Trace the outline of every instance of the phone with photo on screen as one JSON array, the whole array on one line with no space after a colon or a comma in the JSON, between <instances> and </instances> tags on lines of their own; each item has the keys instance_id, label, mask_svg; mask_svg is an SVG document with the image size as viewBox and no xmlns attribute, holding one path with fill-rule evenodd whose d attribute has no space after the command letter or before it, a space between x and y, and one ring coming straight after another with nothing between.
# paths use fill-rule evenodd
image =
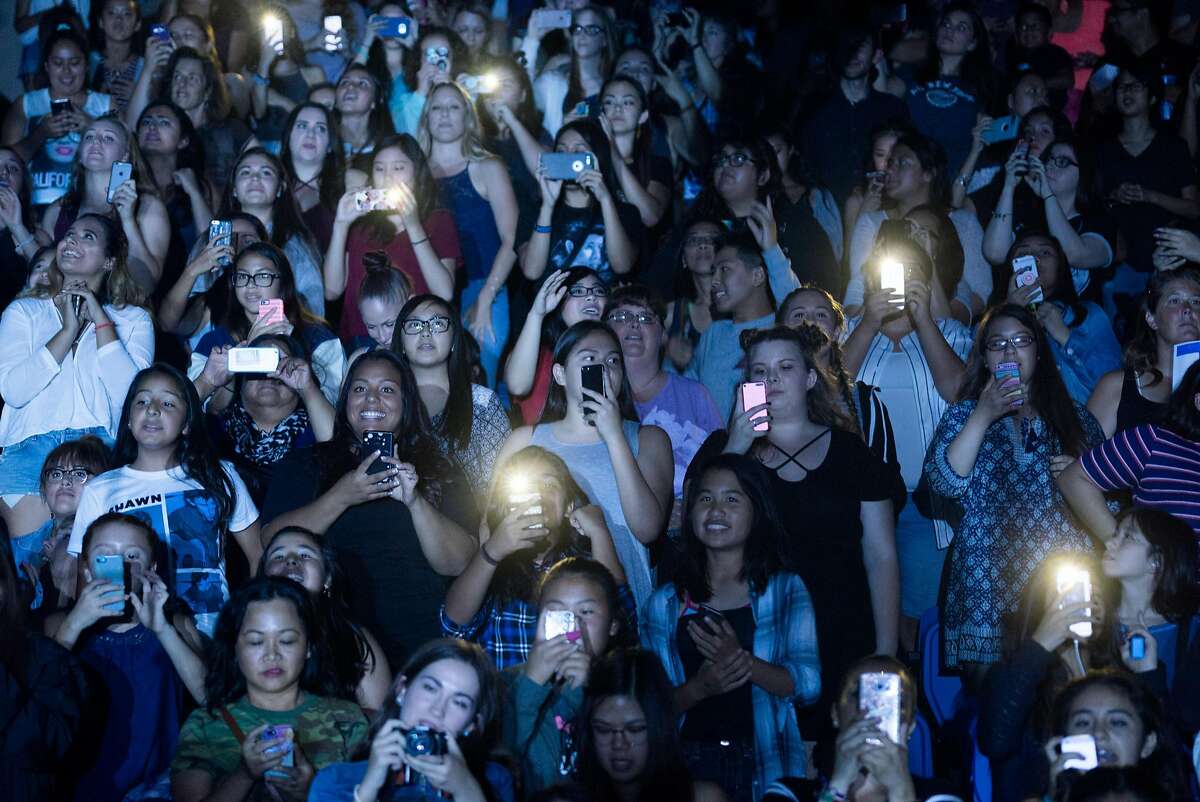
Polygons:
<instances>
[{"instance_id":1,"label":"phone with photo on screen","mask_svg":"<svg viewBox=\"0 0 1200 802\"><path fill-rule=\"evenodd\" d=\"M747 411L752 408L767 403L766 388L765 382L746 382L741 384L742 410ZM769 430L769 422L766 412L761 412L759 416L753 419L755 423L752 431L759 432L765 432Z\"/></svg>"}]
</instances>

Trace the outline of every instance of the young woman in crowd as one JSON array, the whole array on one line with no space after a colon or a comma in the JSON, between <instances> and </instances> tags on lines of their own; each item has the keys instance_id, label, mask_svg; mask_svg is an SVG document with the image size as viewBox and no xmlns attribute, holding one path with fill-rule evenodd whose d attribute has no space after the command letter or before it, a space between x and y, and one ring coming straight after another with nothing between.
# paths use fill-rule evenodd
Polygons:
<instances>
[{"instance_id":1,"label":"young woman in crowd","mask_svg":"<svg viewBox=\"0 0 1200 802\"><path fill-rule=\"evenodd\" d=\"M391 347L411 368L416 379L421 399L445 455L461 467L473 492L479 495L486 493L497 456L511 429L507 415L496 393L486 387L471 382L471 360L461 323L449 303L433 295L419 295L410 298L399 313Z\"/></svg>"},{"instance_id":2,"label":"young woman in crowd","mask_svg":"<svg viewBox=\"0 0 1200 802\"><path fill-rule=\"evenodd\" d=\"M158 363L137 373L122 409L113 462L121 466L91 479L84 488L73 525L68 551L75 556L82 553L83 537L91 523L107 511L118 509L148 522L168 551L167 565L173 567L175 595L186 605L198 630L210 636L229 593L224 542L229 535L236 541L251 568L257 564L261 551L257 510L232 463L218 461L205 426L201 404L190 381L175 368Z\"/></svg>"},{"instance_id":3,"label":"young woman in crowd","mask_svg":"<svg viewBox=\"0 0 1200 802\"><path fill-rule=\"evenodd\" d=\"M653 155L667 159L673 171L677 166L686 165L694 168L702 165L707 154L706 131L690 95L680 76L681 63L669 64L661 47L626 46L614 64L612 74L633 79L641 88L646 100L649 117L645 135L649 137Z\"/></svg>"},{"instance_id":4,"label":"young woman in crowd","mask_svg":"<svg viewBox=\"0 0 1200 802\"><path fill-rule=\"evenodd\" d=\"M232 385L230 402L208 419L219 454L234 463L256 502L262 501L276 464L292 450L331 440L333 434L334 410L314 375L309 350L301 339L288 334L267 333L248 341L248 347L273 349L279 353L278 368L266 374L228 373L228 350L219 357L211 357L198 381L220 387Z\"/></svg>"},{"instance_id":5,"label":"young woman in crowd","mask_svg":"<svg viewBox=\"0 0 1200 802\"><path fill-rule=\"evenodd\" d=\"M1064 496L1082 525L1102 541L1107 541L1115 530L1115 518L1105 503L1104 492L1130 491L1135 505L1157 508L1179 516L1200 536L1200 519L1195 506L1200 500L1200 487L1192 478L1200 448L1200 368L1194 363L1180 379L1178 388L1172 393L1163 420L1157 424L1142 424L1119 432L1080 456L1059 479Z\"/></svg>"},{"instance_id":6,"label":"young woman in crowd","mask_svg":"<svg viewBox=\"0 0 1200 802\"><path fill-rule=\"evenodd\" d=\"M222 410L231 398L230 378L227 368L228 350L243 342L252 341L265 334L292 335L301 341L311 355L311 368L321 391L331 403L336 400L346 368L345 353L340 341L326 326L301 305L294 274L285 253L268 242L257 242L241 251L229 269L228 292L223 319L213 319L213 328L199 340L192 353L189 374L202 398ZM271 301L282 301L282 318L275 321L265 313L264 305ZM219 359L211 368L207 367L218 355Z\"/></svg>"},{"instance_id":7,"label":"young woman in crowd","mask_svg":"<svg viewBox=\"0 0 1200 802\"><path fill-rule=\"evenodd\" d=\"M599 802L630 800L674 799L683 802L725 802L728 798L719 785L693 778L679 740L677 716L672 701L673 691L670 680L658 658L652 652L635 649L617 651L600 661L591 672L578 729L578 768L580 783L591 792L590 798Z\"/></svg>"},{"instance_id":8,"label":"young woman in crowd","mask_svg":"<svg viewBox=\"0 0 1200 802\"><path fill-rule=\"evenodd\" d=\"M1138 425L1159 422L1165 414L1173 383L1173 350L1175 345L1200 338L1200 272L1192 265L1173 270L1156 272L1150 277L1140 308L1141 313L1134 322L1132 335L1124 349L1123 368L1107 374L1100 379L1088 402L1088 409L1100 423L1107 438L1118 432Z\"/></svg>"},{"instance_id":9,"label":"young woman in crowd","mask_svg":"<svg viewBox=\"0 0 1200 802\"><path fill-rule=\"evenodd\" d=\"M83 747L70 769L79 789L94 799L123 799L128 792L153 786L170 765L182 724L185 689L196 702L205 702L202 641L190 618L167 609L170 591L157 572L160 551L157 534L141 520L124 514L109 512L94 521L85 533L80 556L81 592L71 610L53 614L45 622L45 632L68 650L76 652L96 685L79 737ZM115 560L129 571L120 585L98 574L100 560Z\"/></svg>"},{"instance_id":10,"label":"young woman in crowd","mask_svg":"<svg viewBox=\"0 0 1200 802\"><path fill-rule=\"evenodd\" d=\"M552 272L542 284L532 302L519 336L514 343L504 367L504 382L522 419L528 423L540 419L552 381L553 345L566 329L584 320L602 321L609 293L607 286L595 271L584 266Z\"/></svg>"},{"instance_id":11,"label":"young woman in crowd","mask_svg":"<svg viewBox=\"0 0 1200 802\"><path fill-rule=\"evenodd\" d=\"M665 324L670 334L665 353L678 372L685 371L690 362L701 335L712 322L713 316L710 303L714 260L725 232L719 221L701 218L687 224L681 244L672 290L674 301L669 309Z\"/></svg>"},{"instance_id":12,"label":"young woman in crowd","mask_svg":"<svg viewBox=\"0 0 1200 802\"><path fill-rule=\"evenodd\" d=\"M0 443L5 447L0 462L0 512L12 536L33 532L47 520L50 511L38 496L37 474L48 453L60 444L92 433L110 442L118 433L119 410L137 371L150 364L153 354L153 325L141 292L126 267L126 242L119 226L108 217L92 214L79 215L58 243L50 286L35 288L9 305L0 318L0 394L6 402L0 417Z\"/></svg>"},{"instance_id":13,"label":"young woman in crowd","mask_svg":"<svg viewBox=\"0 0 1200 802\"><path fill-rule=\"evenodd\" d=\"M35 254L43 245L36 235L37 227L31 208L31 178L24 159L14 147L0 147L0 258L7 267L0 276L0 298L7 307L7 302L19 292L24 283L17 267L23 260L32 261Z\"/></svg>"},{"instance_id":14,"label":"young woman in crowd","mask_svg":"<svg viewBox=\"0 0 1200 802\"><path fill-rule=\"evenodd\" d=\"M404 273L394 268L383 251L375 251L364 254L363 263L365 274L360 283L358 293L358 310L367 334L353 337L349 346L355 349L348 360L352 362L362 353L379 348L390 348L401 319L400 313L412 295L412 287Z\"/></svg>"},{"instance_id":15,"label":"young woman in crowd","mask_svg":"<svg viewBox=\"0 0 1200 802\"><path fill-rule=\"evenodd\" d=\"M456 273L463 260L453 216L447 210L437 208L437 189L427 161L417 141L407 134L381 141L373 156L370 186L387 192L386 207L368 211L356 202L356 192L347 192L339 201L331 238L324 262L325 296L329 301L344 297L340 334L345 339L367 334L357 311L358 289L365 274L364 258L367 253L383 250L393 267L406 275L415 294L432 293L449 301L454 295Z\"/></svg>"},{"instance_id":16,"label":"young woman in crowd","mask_svg":"<svg viewBox=\"0 0 1200 802\"><path fill-rule=\"evenodd\" d=\"M424 644L407 660L396 679L391 698L377 717L369 734L370 749L365 761L332 765L319 772L308 798L314 802L332 802L350 797L358 802L407 796L403 789L393 790L394 785L425 785L415 792L423 799L429 792L464 802L516 802L513 778L502 764L487 759L495 740L495 725L502 706L499 677L484 652L476 645L450 639L437 639ZM442 755L415 755L406 749L406 734L418 725L427 727L445 735L447 751Z\"/></svg>"},{"instance_id":17,"label":"young woman in crowd","mask_svg":"<svg viewBox=\"0 0 1200 802\"><path fill-rule=\"evenodd\" d=\"M91 66L91 82L95 88L111 96L118 111L123 111L128 102L137 77L144 66L144 62L133 46L133 41L142 24L139 4L130 0L105 0L99 4L96 25L103 44L99 61Z\"/></svg>"},{"instance_id":18,"label":"young woman in crowd","mask_svg":"<svg viewBox=\"0 0 1200 802\"><path fill-rule=\"evenodd\" d=\"M778 169L780 194L776 197L780 204L779 219L784 222L812 217L824 231L838 263L843 260L845 235L837 202L830 190L820 185L811 170L811 166L794 143L790 132L785 126L777 125L764 129L762 135L776 156L776 164L772 167ZM798 205L804 205L805 209L792 209Z\"/></svg>"},{"instance_id":19,"label":"young woman in crowd","mask_svg":"<svg viewBox=\"0 0 1200 802\"><path fill-rule=\"evenodd\" d=\"M1059 240L1050 235L1034 231L1020 235L1013 243L1004 260L1008 264L1021 257L1033 257L1036 261L1037 279L1032 285L1018 286L1015 273L1008 281L1008 303L1032 309L1044 331L1065 387L1073 400L1081 404L1086 404L1100 378L1120 364L1120 349L1108 318L1097 304L1080 299L1069 269L1066 254ZM1042 301L1036 300L1040 291Z\"/></svg>"},{"instance_id":20,"label":"young woman in crowd","mask_svg":"<svg viewBox=\"0 0 1200 802\"><path fill-rule=\"evenodd\" d=\"M180 733L178 748L171 763L171 793L178 802L199 802L215 798L241 799L262 797L306 800L317 772L328 765L350 759L366 742L369 725L357 704L337 697L334 677L320 670L318 651L325 648L316 614L304 588L289 579L258 577L239 590L222 610L210 647L205 706L189 715ZM289 754L291 766L282 765Z\"/></svg>"},{"instance_id":21,"label":"young woman in crowd","mask_svg":"<svg viewBox=\"0 0 1200 802\"><path fill-rule=\"evenodd\" d=\"M554 141L542 126L541 116L534 103L534 91L528 74L520 63L509 57L488 60L486 70L495 80L490 91L480 96L476 103L483 146L503 161L513 186L515 198L523 216L536 214L539 195L537 172L541 154L549 150Z\"/></svg>"},{"instance_id":22,"label":"young woman in crowd","mask_svg":"<svg viewBox=\"0 0 1200 802\"><path fill-rule=\"evenodd\" d=\"M1089 552L1092 543L1067 512L1055 480L1069 463L1103 438L1093 417L1066 393L1044 330L1025 307L1008 304L992 308L979 325L958 398L939 423L926 458L925 473L932 493L960 501L963 511L949 555L941 617L945 667L964 671L967 681L977 688L986 667L1002 656L1003 618L1016 609L1017 596L1037 562L1053 551ZM1008 556L1016 550L1027 557L1014 563Z\"/></svg>"},{"instance_id":23,"label":"young woman in crowd","mask_svg":"<svg viewBox=\"0 0 1200 802\"><path fill-rule=\"evenodd\" d=\"M336 85L334 108L340 119L340 136L348 166L364 171L367 164L383 140L392 133L388 120L383 88L374 74L362 66L352 65L340 77Z\"/></svg>"},{"instance_id":24,"label":"young woman in crowd","mask_svg":"<svg viewBox=\"0 0 1200 802\"><path fill-rule=\"evenodd\" d=\"M340 686L339 697L355 699L364 710L382 710L387 702L392 676L381 646L370 632L356 623L349 610L346 600L345 578L334 550L321 535L300 527L286 527L276 532L265 545L258 569L258 575L284 577L299 583L307 591L328 647L323 657L331 661L332 673Z\"/></svg>"},{"instance_id":25,"label":"young woman in crowd","mask_svg":"<svg viewBox=\"0 0 1200 802\"><path fill-rule=\"evenodd\" d=\"M455 74L481 74L483 65L483 60L504 46L503 35L496 36L497 29L492 17L492 8L481 2L466 2L461 5L450 20L450 27L462 42L464 49L462 62Z\"/></svg>"},{"instance_id":26,"label":"young woman in crowd","mask_svg":"<svg viewBox=\"0 0 1200 802\"><path fill-rule=\"evenodd\" d=\"M857 227L857 221L862 213L870 214L880 211L884 204L884 193L891 152L900 136L913 132L911 126L898 122L885 122L875 127L870 134L870 150L864 155L862 182L856 185L844 203L842 212L845 243L845 253L849 252L850 240Z\"/></svg>"},{"instance_id":27,"label":"young woman in crowd","mask_svg":"<svg viewBox=\"0 0 1200 802\"><path fill-rule=\"evenodd\" d=\"M338 125L332 111L317 103L306 101L297 105L288 116L283 127L280 159L289 175L289 181L294 199L305 223L322 254L327 250L332 233L334 211L345 188L345 163Z\"/></svg>"},{"instance_id":28,"label":"young woman in crowd","mask_svg":"<svg viewBox=\"0 0 1200 802\"><path fill-rule=\"evenodd\" d=\"M45 87L27 92L8 109L0 136L3 145L11 147L25 160L33 180L32 203L39 207L47 205L66 193L71 183L72 169L83 131L91 121L114 110L110 95L88 90L86 84L88 47L81 35L69 28L51 32L42 42L43 59L41 73L46 82ZM53 113L52 102L68 100L65 110Z\"/></svg>"},{"instance_id":29,"label":"young woman in crowd","mask_svg":"<svg viewBox=\"0 0 1200 802\"><path fill-rule=\"evenodd\" d=\"M611 329L599 322L585 320L570 327L555 343L552 372L553 382L539 424L517 428L506 441L496 462L501 462L528 445L541 446L573 466L573 476L587 494L603 511L634 597L642 604L652 591L648 547L660 534L670 512L673 462L669 440L659 427L639 425L635 417L619 344ZM601 366L602 394L583 387L584 366Z\"/></svg>"},{"instance_id":30,"label":"young woman in crowd","mask_svg":"<svg viewBox=\"0 0 1200 802\"><path fill-rule=\"evenodd\" d=\"M464 48L462 42L455 33L447 28L436 25L431 27L422 25L419 29L416 45L407 52L404 58L402 72L394 75L391 94L388 106L396 133L416 135L419 130L419 123L431 91L436 84L452 80L463 71L459 69Z\"/></svg>"},{"instance_id":31,"label":"young woman in crowd","mask_svg":"<svg viewBox=\"0 0 1200 802\"><path fill-rule=\"evenodd\" d=\"M272 32L264 25L259 50L259 61L252 78L253 115L256 121L255 135L261 145L272 153L279 153L282 141L286 141L289 128L285 121L294 107L306 101L310 87L322 83L327 79L321 67L309 64L290 12L277 4L267 12L280 22L277 30ZM273 41L269 38L277 32L280 36Z\"/></svg>"},{"instance_id":32,"label":"young woman in crowd","mask_svg":"<svg viewBox=\"0 0 1200 802\"><path fill-rule=\"evenodd\" d=\"M39 287L50 287L50 272L55 262L56 246L52 245L38 248L29 261L29 268L24 290L19 295L26 296Z\"/></svg>"},{"instance_id":33,"label":"young woman in crowd","mask_svg":"<svg viewBox=\"0 0 1200 802\"><path fill-rule=\"evenodd\" d=\"M541 193L541 205L528 240L518 245L522 273L530 280L539 280L546 272L571 267L591 267L606 282L612 282L616 276L630 273L635 266L643 238L643 228L637 208L618 197L619 180L613 166L612 150L601 126L588 118L570 122L559 130L555 142L555 151L559 153L592 153L597 163L594 169L584 169L574 181L551 180L540 165L538 171Z\"/></svg>"},{"instance_id":34,"label":"young woman in crowd","mask_svg":"<svg viewBox=\"0 0 1200 802\"><path fill-rule=\"evenodd\" d=\"M669 158L653 153L648 100L642 84L630 77L618 74L603 84L600 94L600 113L598 119L610 142L612 161L617 176L619 189L627 201L637 207L643 225L648 228L656 227L666 214L671 199L673 184L673 169Z\"/></svg>"},{"instance_id":35,"label":"young woman in crowd","mask_svg":"<svg viewBox=\"0 0 1200 802\"><path fill-rule=\"evenodd\" d=\"M351 602L355 619L375 634L390 665L402 665L417 646L440 633L439 614L447 578L460 574L478 548L474 535L477 519L467 482L458 469L441 456L411 370L401 358L389 350L379 349L361 355L350 367L338 398L333 440L310 449L298 449L279 463L264 504L268 535L290 526L302 526L324 535L338 551L340 561L355 592ZM381 453L375 440L363 438L366 433L391 435L394 453Z\"/></svg>"},{"instance_id":36,"label":"young woman in crowd","mask_svg":"<svg viewBox=\"0 0 1200 802\"><path fill-rule=\"evenodd\" d=\"M70 778L62 769L77 736L88 700L89 684L78 660L62 647L30 625L16 567L8 549L0 549L0 617L5 635L5 649L0 654L0 700L10 712L0 753L0 781L11 799L23 802L69 797L71 792Z\"/></svg>"},{"instance_id":37,"label":"young woman in crowd","mask_svg":"<svg viewBox=\"0 0 1200 802\"><path fill-rule=\"evenodd\" d=\"M292 192L289 176L280 160L261 148L254 147L243 151L234 164L219 213L219 219L226 220L235 212L251 213L260 220L270 235L270 242L283 252L294 276L295 289L308 312L319 318L324 316L326 294L324 290L320 256L315 243L301 216Z\"/></svg>"},{"instance_id":38,"label":"young woman in crowd","mask_svg":"<svg viewBox=\"0 0 1200 802\"><path fill-rule=\"evenodd\" d=\"M618 621L625 612L630 622L636 618L636 610L601 509L591 503L558 455L531 445L513 455L499 471L487 512L487 537L465 571L450 585L442 611L442 626L446 634L480 643L501 669L526 662L536 637L538 617L537 597L543 580L560 561L572 557L590 557L610 572L618 587L621 608L609 611Z\"/></svg>"},{"instance_id":39,"label":"young woman in crowd","mask_svg":"<svg viewBox=\"0 0 1200 802\"><path fill-rule=\"evenodd\" d=\"M93 121L83 131L69 190L46 210L40 224L47 237L57 242L63 237L71 223L82 214L96 214L117 218L128 244L127 262L130 273L146 293L153 291L162 276L171 235L170 223L165 206L158 197L135 140L122 122L116 116L106 116ZM109 193L113 164L118 161L132 164L132 176Z\"/></svg>"},{"instance_id":40,"label":"young woman in crowd","mask_svg":"<svg viewBox=\"0 0 1200 802\"><path fill-rule=\"evenodd\" d=\"M892 489L881 462L867 448L852 417L840 409L829 384L816 370L816 357L797 333L783 326L754 333L745 345L745 381L766 383L767 403L734 413L728 434L721 432L696 458L701 461L723 438L725 452L749 455L768 468L770 489L788 533L783 551L784 567L799 574L812 598L822 659L822 701L809 712L805 726L822 741L831 735L826 713L838 680L853 661L868 653L891 654L897 650L900 587L891 498ZM769 426L766 435L752 430L765 411Z\"/></svg>"},{"instance_id":41,"label":"young woman in crowd","mask_svg":"<svg viewBox=\"0 0 1200 802\"><path fill-rule=\"evenodd\" d=\"M548 31L531 24L522 48L533 82L537 107L543 111L543 127L555 136L564 123L577 116L595 116L598 112L599 96L617 53L618 43L616 31L611 16L601 7L580 4L572 9L572 25L566 30L569 65L566 73L546 68L536 77L533 72L539 61L540 42ZM582 114L577 113L577 104L588 104Z\"/></svg>"},{"instance_id":42,"label":"young woman in crowd","mask_svg":"<svg viewBox=\"0 0 1200 802\"><path fill-rule=\"evenodd\" d=\"M186 257L203 231L209 226L216 201L213 189L204 176L204 157L199 137L186 113L168 100L161 100L147 106L138 119L136 130L138 146L154 191L163 202L170 227L170 241L163 265L164 271L159 282L159 291L162 295L174 285L186 261Z\"/></svg>"},{"instance_id":43,"label":"young woman in crowd","mask_svg":"<svg viewBox=\"0 0 1200 802\"><path fill-rule=\"evenodd\" d=\"M752 458L727 453L701 464L688 485L683 522L683 556L676 580L657 589L644 608L640 624L643 644L661 659L674 686L675 709L685 715L680 735L692 775L716 782L735 800L754 800L772 779L785 775L804 776L808 766L793 706L815 703L820 691L821 673L817 653L817 627L811 599L799 577L784 570L781 546L788 536L771 497L766 470Z\"/></svg>"},{"instance_id":44,"label":"young woman in crowd","mask_svg":"<svg viewBox=\"0 0 1200 802\"><path fill-rule=\"evenodd\" d=\"M451 211L458 229L467 282L461 289L462 318L480 346L481 360L491 385L496 385L499 359L508 339L509 323L508 294L505 285L516 259L514 248L518 211L511 181L503 163L483 149L480 137L480 125L470 95L456 83L439 83L433 87L419 124L418 140L429 161L429 168L438 185L442 205Z\"/></svg>"}]
</instances>

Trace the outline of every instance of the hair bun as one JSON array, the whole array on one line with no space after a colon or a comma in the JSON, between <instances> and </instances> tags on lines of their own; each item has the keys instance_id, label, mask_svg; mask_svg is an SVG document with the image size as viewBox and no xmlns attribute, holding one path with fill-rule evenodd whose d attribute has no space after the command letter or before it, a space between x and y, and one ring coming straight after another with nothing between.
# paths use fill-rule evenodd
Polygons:
<instances>
[{"instance_id":1,"label":"hair bun","mask_svg":"<svg viewBox=\"0 0 1200 802\"><path fill-rule=\"evenodd\" d=\"M385 251L381 250L376 250L365 253L363 257L363 265L367 273L375 271L385 271L393 269L389 257Z\"/></svg>"}]
</instances>

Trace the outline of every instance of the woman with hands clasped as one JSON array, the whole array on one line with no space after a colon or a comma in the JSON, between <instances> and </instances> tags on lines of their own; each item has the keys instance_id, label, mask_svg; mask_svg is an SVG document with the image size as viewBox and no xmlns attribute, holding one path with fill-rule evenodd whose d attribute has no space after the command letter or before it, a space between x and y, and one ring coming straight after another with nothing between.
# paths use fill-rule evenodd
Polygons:
<instances>
[{"instance_id":1,"label":"woman with hands clasped","mask_svg":"<svg viewBox=\"0 0 1200 802\"><path fill-rule=\"evenodd\" d=\"M637 207L642 223L648 228L653 228L662 220L670 203L674 181L670 159L652 152L652 135L648 97L641 82L630 76L618 74L603 85L600 94L601 112L598 119L610 143L612 162L618 178L620 191L628 201Z\"/></svg>"},{"instance_id":2,"label":"woman with hands clasped","mask_svg":"<svg viewBox=\"0 0 1200 802\"><path fill-rule=\"evenodd\" d=\"M1003 618L1017 608L1017 592L1026 584L1037 562L1053 551L1090 552L1092 542L1070 514L1054 479L1077 457L1103 438L1098 424L1082 405L1069 399L1043 329L1029 310L1010 303L991 309L980 323L957 401L943 416L927 453L924 472L933 493L960 501L964 511L951 546L941 609L945 666L964 670L968 682L977 688L986 667L1003 656ZM1027 555L1020 561L1010 559L1013 552Z\"/></svg>"},{"instance_id":3,"label":"woman with hands clasped","mask_svg":"<svg viewBox=\"0 0 1200 802\"><path fill-rule=\"evenodd\" d=\"M332 765L318 773L310 791L309 802L400 802L452 798L457 802L515 802L514 780L502 765L486 759L495 737L494 726L501 707L499 677L480 647L459 640L437 639L422 645L403 666L393 687L393 697L372 724L369 754L365 761ZM444 738L444 750L422 755L409 745L424 734Z\"/></svg>"},{"instance_id":4,"label":"woman with hands clasped","mask_svg":"<svg viewBox=\"0 0 1200 802\"><path fill-rule=\"evenodd\" d=\"M87 213L106 215L117 220L128 242L128 263L130 272L146 293L153 292L162 276L171 236L171 227L166 208L158 196L135 139L117 115L106 115L93 121L83 130L69 189L65 194L46 209L40 224L40 230L57 242L69 226L79 215ZM131 176L109 192L115 161L132 165Z\"/></svg>"},{"instance_id":5,"label":"woman with hands clasped","mask_svg":"<svg viewBox=\"0 0 1200 802\"><path fill-rule=\"evenodd\" d=\"M811 599L800 577L784 570L781 548L788 536L772 498L766 470L754 460L741 455L722 454L703 464L687 486L682 539L683 555L677 581L659 588L641 610L641 642L660 658L674 686L674 707L684 715L681 732L687 764L695 777L717 783L736 801L757 799L768 782L780 776L805 776L808 768L794 707L815 702L821 690L821 671L817 653L817 627Z\"/></svg>"},{"instance_id":6,"label":"woman with hands clasped","mask_svg":"<svg viewBox=\"0 0 1200 802\"><path fill-rule=\"evenodd\" d=\"M79 657L89 670L93 694L76 743L86 745L71 763L80 787L97 799L119 799L138 786L155 784L167 769L178 738L184 706L183 689L200 705L205 702L203 643L189 616L175 612L167 582L157 574L158 536L138 518L110 512L92 522L84 538L80 570L84 586L71 610L52 614L45 622L45 633ZM115 560L127 573L121 585L97 575L97 564Z\"/></svg>"},{"instance_id":7,"label":"woman with hands clasped","mask_svg":"<svg viewBox=\"0 0 1200 802\"><path fill-rule=\"evenodd\" d=\"M242 587L223 608L210 646L205 705L191 714L183 726L171 768L171 792L177 802L210 802L214 800L278 800L306 802L317 771L331 764L348 760L367 743L368 724L357 703L336 697L337 682L320 661L326 647L311 603L304 588L290 579L260 576Z\"/></svg>"}]
</instances>

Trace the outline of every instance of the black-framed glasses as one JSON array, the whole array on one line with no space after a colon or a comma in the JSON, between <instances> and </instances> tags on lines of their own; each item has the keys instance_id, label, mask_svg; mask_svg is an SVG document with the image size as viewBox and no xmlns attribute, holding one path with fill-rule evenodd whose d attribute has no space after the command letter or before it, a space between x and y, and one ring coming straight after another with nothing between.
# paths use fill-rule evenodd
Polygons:
<instances>
[{"instance_id":1,"label":"black-framed glasses","mask_svg":"<svg viewBox=\"0 0 1200 802\"><path fill-rule=\"evenodd\" d=\"M610 323L615 323L624 325L636 320L637 323L642 326L649 326L658 323L659 318L651 312L640 312L636 313L624 310L611 313L606 317L606 321Z\"/></svg>"},{"instance_id":2,"label":"black-framed glasses","mask_svg":"<svg viewBox=\"0 0 1200 802\"><path fill-rule=\"evenodd\" d=\"M236 272L233 277L234 286L239 288L249 286L252 282L256 287L263 288L272 286L279 277L279 273L267 272L264 271L252 274L241 272Z\"/></svg>"},{"instance_id":3,"label":"black-framed glasses","mask_svg":"<svg viewBox=\"0 0 1200 802\"><path fill-rule=\"evenodd\" d=\"M1059 169L1064 169L1070 166L1078 167L1079 163L1065 156L1054 156L1046 159L1046 164L1051 165Z\"/></svg>"},{"instance_id":4,"label":"black-framed glasses","mask_svg":"<svg viewBox=\"0 0 1200 802\"><path fill-rule=\"evenodd\" d=\"M989 351L997 353L1006 351L1010 345L1015 350L1021 350L1032 346L1036 340L1032 335L1021 333L1007 338L1001 337L997 337L989 338L985 343L985 348Z\"/></svg>"},{"instance_id":5,"label":"black-framed glasses","mask_svg":"<svg viewBox=\"0 0 1200 802\"><path fill-rule=\"evenodd\" d=\"M604 30L602 26L593 24L587 25L583 25L575 24L570 27L570 33L574 35L582 32L592 37L599 36Z\"/></svg>"},{"instance_id":6,"label":"black-framed glasses","mask_svg":"<svg viewBox=\"0 0 1200 802\"><path fill-rule=\"evenodd\" d=\"M66 469L54 468L49 471L47 475L47 481L54 483L61 483L68 478L74 484L84 484L92 475L91 471L81 468L76 468Z\"/></svg>"},{"instance_id":7,"label":"black-framed glasses","mask_svg":"<svg viewBox=\"0 0 1200 802\"><path fill-rule=\"evenodd\" d=\"M712 159L711 165L714 169L726 166L739 167L743 166L748 163L754 163L753 157L746 153L738 151L739 152L717 154Z\"/></svg>"},{"instance_id":8,"label":"black-framed glasses","mask_svg":"<svg viewBox=\"0 0 1200 802\"><path fill-rule=\"evenodd\" d=\"M439 315L426 320L411 318L406 319L403 323L402 332L407 335L419 335L427 331L432 334L441 334L449 331L452 321L448 316Z\"/></svg>"},{"instance_id":9,"label":"black-framed glasses","mask_svg":"<svg viewBox=\"0 0 1200 802\"><path fill-rule=\"evenodd\" d=\"M580 285L575 285L568 288L568 295L573 298L582 298L592 296L603 298L609 296L609 291L606 287L600 286L589 287Z\"/></svg>"}]
</instances>

